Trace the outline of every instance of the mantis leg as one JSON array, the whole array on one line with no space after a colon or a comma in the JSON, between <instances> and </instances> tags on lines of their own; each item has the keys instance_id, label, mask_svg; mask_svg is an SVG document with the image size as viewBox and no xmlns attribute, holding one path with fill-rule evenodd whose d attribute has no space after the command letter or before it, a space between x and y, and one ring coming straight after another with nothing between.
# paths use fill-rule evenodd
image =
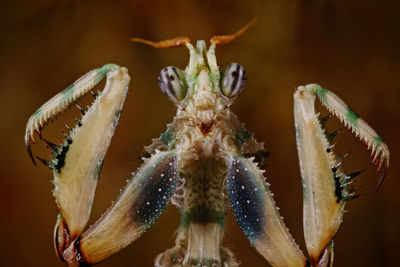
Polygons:
<instances>
[{"instance_id":1,"label":"mantis leg","mask_svg":"<svg viewBox=\"0 0 400 267\"><path fill-rule=\"evenodd\" d=\"M71 266L78 266L81 264L94 264L104 259L122 249L141 236L146 230L152 226L162 213L175 190L176 184L178 179L177 162L177 157L174 152L163 152L157 151L150 159L146 160L144 164L134 173L118 199L98 221L79 237L74 240L64 251L62 255L63 259ZM65 232L63 228L56 229L56 239Z\"/></svg>"},{"instance_id":2,"label":"mantis leg","mask_svg":"<svg viewBox=\"0 0 400 267\"><path fill-rule=\"evenodd\" d=\"M267 184L263 175L263 171L258 167L253 158L247 158L240 156L230 156L227 160L228 172L226 185L228 196L230 202L236 219L243 232L258 252L274 266L306 266L306 259L290 234L283 221L279 213Z\"/></svg>"},{"instance_id":3,"label":"mantis leg","mask_svg":"<svg viewBox=\"0 0 400 267\"><path fill-rule=\"evenodd\" d=\"M60 219L68 226L68 235L73 239L80 235L87 223L90 214L98 178L104 157L119 119L127 92L130 78L126 69L112 64L108 64L89 72L63 91L41 106L28 120L25 137L25 141L29 152L33 160L29 142L34 142L34 131L40 132L41 128L45 126L49 120L55 117L74 103L82 96L88 92L107 75L107 80L104 90L98 95L88 110L82 110L83 115L75 127L66 135L66 139L61 145L50 144L54 158L45 164L53 170L54 179L53 183L55 187L53 193L61 213Z\"/></svg>"},{"instance_id":4,"label":"mantis leg","mask_svg":"<svg viewBox=\"0 0 400 267\"><path fill-rule=\"evenodd\" d=\"M84 94L88 92L106 76L107 80L104 90L96 98L88 110L82 110L82 119L77 121L77 125L67 136L65 141L59 146L50 143L54 158L49 162L43 162L53 170L55 188L53 192L58 207L60 211L55 228L54 235L55 248L59 258L69 266L77 266L99 262L132 242L154 223L164 209L175 189L177 178L177 158L174 152L165 152L157 151L135 172L118 199L98 221L85 232L83 232L90 215L97 181L102 165L104 157L118 122L127 93L130 78L126 68L111 64L107 64L101 68L91 71L78 80L72 85L41 106L28 121L25 138L28 151L32 157L29 144L34 141L33 135L35 131L39 133L49 120L57 115L74 103Z\"/></svg>"},{"instance_id":5,"label":"mantis leg","mask_svg":"<svg viewBox=\"0 0 400 267\"><path fill-rule=\"evenodd\" d=\"M373 161L380 167L386 168L389 163L389 151L387 146L372 128L333 93L315 84L298 87L294 95L295 104L294 109L297 145L302 179L303 187L303 221L306 244L309 255L313 264L319 266L331 265L333 260L333 247L332 238L341 224L345 203L358 196L349 187L354 177L359 173L345 175L340 163L333 151L333 147L330 143L329 137L322 128L323 124L315 112L314 105L315 98L318 97L329 112L338 117L340 121L367 145L368 149L372 151Z\"/></svg>"}]
</instances>

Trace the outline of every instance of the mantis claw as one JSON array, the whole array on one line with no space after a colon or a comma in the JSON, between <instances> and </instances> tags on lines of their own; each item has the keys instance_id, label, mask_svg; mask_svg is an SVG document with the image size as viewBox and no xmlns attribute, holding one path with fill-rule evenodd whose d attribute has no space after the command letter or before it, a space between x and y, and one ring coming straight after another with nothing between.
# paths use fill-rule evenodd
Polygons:
<instances>
[{"instance_id":1,"label":"mantis claw","mask_svg":"<svg viewBox=\"0 0 400 267\"><path fill-rule=\"evenodd\" d=\"M329 259L323 255L329 247L328 245L341 223L345 204L348 201L359 197L354 188L349 188L354 178L363 171L360 171L345 175L342 168L342 159L336 157L333 151L333 147L330 143L337 132L327 134L323 127L326 119L319 120L315 116L314 101L317 96L332 115L336 116L354 135L365 143L373 158L373 163L377 164L379 169L383 162L385 169L389 163L389 152L387 146L373 129L338 97L334 94L316 84L298 87L294 95L295 103L294 108L297 145L303 186L304 211L303 220L306 243L309 254L313 263L318 263L320 258ZM383 175L380 179L377 188L382 183L385 172L384 170Z\"/></svg>"},{"instance_id":2,"label":"mantis claw","mask_svg":"<svg viewBox=\"0 0 400 267\"><path fill-rule=\"evenodd\" d=\"M372 162L378 166L378 170L384 165L389 166L389 160L390 154L387 146L382 139L363 119L341 100L338 96L316 84L310 84L303 87L309 92L318 96L322 103L330 113L334 115L358 138L366 144L367 148L371 153Z\"/></svg>"},{"instance_id":3,"label":"mantis claw","mask_svg":"<svg viewBox=\"0 0 400 267\"><path fill-rule=\"evenodd\" d=\"M79 79L74 83L42 105L29 119L26 126L25 137L25 144L29 155L35 166L36 164L30 145L35 142L34 135L35 131L41 139L41 129L47 124L50 119L54 118L69 107L99 83L100 83L107 73L111 71L120 69L120 67L114 64L107 64L102 67L91 71Z\"/></svg>"}]
</instances>

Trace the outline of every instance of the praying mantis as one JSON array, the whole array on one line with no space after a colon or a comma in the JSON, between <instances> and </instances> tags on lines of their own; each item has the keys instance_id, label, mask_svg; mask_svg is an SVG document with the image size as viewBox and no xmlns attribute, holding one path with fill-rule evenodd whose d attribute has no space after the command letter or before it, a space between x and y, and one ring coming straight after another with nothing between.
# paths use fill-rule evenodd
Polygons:
<instances>
[{"instance_id":1,"label":"praying mantis","mask_svg":"<svg viewBox=\"0 0 400 267\"><path fill-rule=\"evenodd\" d=\"M78 107L82 116L66 135L65 140L57 145L43 139L52 151L52 160L37 158L53 171L54 195L59 211L54 232L54 246L59 259L68 266L86 266L100 262L135 241L154 224L170 201L180 210L181 218L174 247L158 255L155 260L155 266L239 266L238 261L230 250L222 245L227 210L231 208L240 227L252 246L273 266L333 266L333 237L341 224L346 202L358 196L351 187L352 182L359 173L345 174L341 164L342 159L336 156L331 142L332 134L327 134L324 127L325 118L320 118L314 107L314 101L318 98L329 113L336 117L365 144L372 154L373 162L385 171L389 164L389 149L378 134L336 95L316 84L299 86L294 93L295 130L303 190L303 225L308 257L304 255L289 232L274 201L262 168L263 162L268 153L230 110L230 106L244 88L247 80L245 69L239 63L231 63L223 70L218 66L215 53L216 46L230 42L250 27L250 23L234 34L211 37L209 48L202 39L194 46L187 37L179 37L159 42L153 42L137 38L131 41L141 42L156 48L186 47L190 54L189 62L185 70L170 66L161 70L158 81L161 90L177 107L176 115L163 134L148 146L144 147L143 164L135 171L115 202L95 224L85 229L90 215L98 179L106 152L119 120L128 91L130 77L126 68L113 64L108 64L89 72L41 106L28 120L25 135L25 141L29 155L35 161L30 145L35 142L35 131L41 139L41 131L50 121L74 104L105 78L106 84L102 92L94 93L94 102L86 109Z\"/></svg>"}]
</instances>

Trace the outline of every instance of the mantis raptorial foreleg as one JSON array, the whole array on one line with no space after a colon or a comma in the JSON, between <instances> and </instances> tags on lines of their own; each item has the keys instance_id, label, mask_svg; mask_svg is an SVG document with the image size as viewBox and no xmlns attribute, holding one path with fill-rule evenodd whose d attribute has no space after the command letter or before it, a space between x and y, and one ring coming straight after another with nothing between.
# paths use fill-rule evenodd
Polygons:
<instances>
[{"instance_id":1,"label":"mantis raptorial foreleg","mask_svg":"<svg viewBox=\"0 0 400 267\"><path fill-rule=\"evenodd\" d=\"M269 261L274 266L305 266L306 259L290 234L283 221L276 206L268 187L269 187L263 175L263 171L253 162L253 158L248 158L232 156L227 159L228 172L227 179L227 192L235 217L246 236L259 253Z\"/></svg>"},{"instance_id":2,"label":"mantis raptorial foreleg","mask_svg":"<svg viewBox=\"0 0 400 267\"><path fill-rule=\"evenodd\" d=\"M151 158L147 159L143 165L133 174L131 179L128 183L115 203L99 220L70 245L65 250L62 256L71 266L80 263L94 264L104 259L125 247L138 238L149 228L150 228L162 213L175 190L176 183L178 179L177 164L177 158L174 152L163 152L157 151Z\"/></svg>"},{"instance_id":3,"label":"mantis raptorial foreleg","mask_svg":"<svg viewBox=\"0 0 400 267\"><path fill-rule=\"evenodd\" d=\"M78 237L85 227L89 217L99 174L105 154L118 121L127 92L130 78L126 69L112 64L107 64L101 68L93 70L82 77L73 84L41 106L31 117L28 122L25 137L25 141L29 149L30 141L34 141L33 136L35 130L40 133L41 128L45 126L49 119L53 118L76 102L81 96L88 92L107 75L107 82L105 88L87 110L82 110L82 119L77 122L77 126L66 135L66 140L59 146L52 144L54 160L44 163L53 170L55 187L53 193L61 213L57 225L67 225L69 240Z\"/></svg>"},{"instance_id":4,"label":"mantis raptorial foreleg","mask_svg":"<svg viewBox=\"0 0 400 267\"><path fill-rule=\"evenodd\" d=\"M130 78L125 68L121 68L114 64L105 64L103 67L90 71L64 90L49 100L38 109L35 112L29 119L27 123L25 135L25 143L30 156L35 163L31 150L30 145L35 142L34 135L35 130L40 136L42 128L48 123L46 122L55 117L63 111L67 109L81 97L95 87L99 83L101 82L106 75L111 76L115 75L116 71L120 70L124 73L125 85L128 86ZM126 95L122 94L124 100Z\"/></svg>"},{"instance_id":5,"label":"mantis raptorial foreleg","mask_svg":"<svg viewBox=\"0 0 400 267\"><path fill-rule=\"evenodd\" d=\"M326 248L333 253L332 244L328 245L341 223L345 204L349 200L358 196L348 187L357 173L348 175L344 174L341 164L333 152L333 148L320 120L314 109L314 102L317 95L322 104L358 137L363 141L372 152L373 160L379 167L383 164L385 169L389 162L389 152L387 146L372 128L346 105L339 97L315 84L298 87L294 95L295 103L294 109L297 144L303 187L303 198L304 202L303 215L304 231L308 252L312 262L317 263L323 255Z\"/></svg>"},{"instance_id":6,"label":"mantis raptorial foreleg","mask_svg":"<svg viewBox=\"0 0 400 267\"><path fill-rule=\"evenodd\" d=\"M90 264L98 262L126 246L140 236L161 214L174 191L178 175L177 170L177 158L174 153L156 151L132 177L131 181L127 185L118 200L98 222L87 231L82 234L90 215L96 187L105 154L118 122L127 93L130 78L126 69L112 64L108 64L98 69L91 71L78 80L72 85L42 105L29 120L25 137L26 143L29 148L35 130L39 132L47 121L70 106L102 80L107 75L107 81L104 90L97 95L95 100L87 110L82 110L82 118L66 137L66 139L60 146L52 145L54 160L44 163L53 170L55 188L53 192L60 211L54 231L55 247L60 259L72 266L85 262Z\"/></svg>"}]
</instances>

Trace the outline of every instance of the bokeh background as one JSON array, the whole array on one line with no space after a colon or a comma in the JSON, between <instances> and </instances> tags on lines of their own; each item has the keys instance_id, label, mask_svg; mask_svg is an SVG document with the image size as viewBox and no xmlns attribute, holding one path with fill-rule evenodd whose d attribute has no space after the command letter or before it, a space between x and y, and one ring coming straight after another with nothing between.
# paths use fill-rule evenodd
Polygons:
<instances>
[{"instance_id":1,"label":"bokeh background","mask_svg":"<svg viewBox=\"0 0 400 267\"><path fill-rule=\"evenodd\" d=\"M133 79L121 120L107 155L97 190L91 224L102 214L118 194L126 179L140 164L138 157L143 147L165 130L165 126L174 116L174 105L158 90L157 77L160 69L168 64L185 68L189 53L183 48L157 50L127 41L132 36L158 40L185 34L193 40L202 39L208 40L212 35L232 33L257 16L259 20L248 32L230 44L216 49L220 66L237 61L247 69L248 83L246 88L233 106L233 110L259 140L263 140L271 155L266 161L268 179L285 221L299 245L305 251L302 229L302 198L293 123L293 94L295 86L316 82L335 92L375 128L387 143L391 152L391 163L386 180L379 192L371 193L378 179L378 174L362 144L345 129L336 139L338 155L353 151L345 161L345 171L350 172L366 168L366 172L359 178L360 192L366 192L365 196L348 204L343 224L335 237L335 266L398 266L400 231L399 171L400 79L400 1L298 0L238 1L232 0L202 1L75 1L57 0L23 1L1 0L0 5L0 116L1 120L0 191L0 266L63 266L57 260L53 250L52 232L58 210L52 196L51 171L41 165L34 167L26 153L23 139L26 121L39 106L89 70L111 62L127 67ZM159 221L138 241L97 266L152 266L155 255L174 245L174 230L179 226L179 213L170 205ZM224 244L233 250L243 266L267 266L266 262L251 247L229 212ZM55 143L61 140L61 122L55 122L46 128L43 135ZM34 153L48 158L44 143L33 146ZM330 132L341 127L333 118L328 125ZM71 121L71 114L65 114L60 121Z\"/></svg>"}]
</instances>

